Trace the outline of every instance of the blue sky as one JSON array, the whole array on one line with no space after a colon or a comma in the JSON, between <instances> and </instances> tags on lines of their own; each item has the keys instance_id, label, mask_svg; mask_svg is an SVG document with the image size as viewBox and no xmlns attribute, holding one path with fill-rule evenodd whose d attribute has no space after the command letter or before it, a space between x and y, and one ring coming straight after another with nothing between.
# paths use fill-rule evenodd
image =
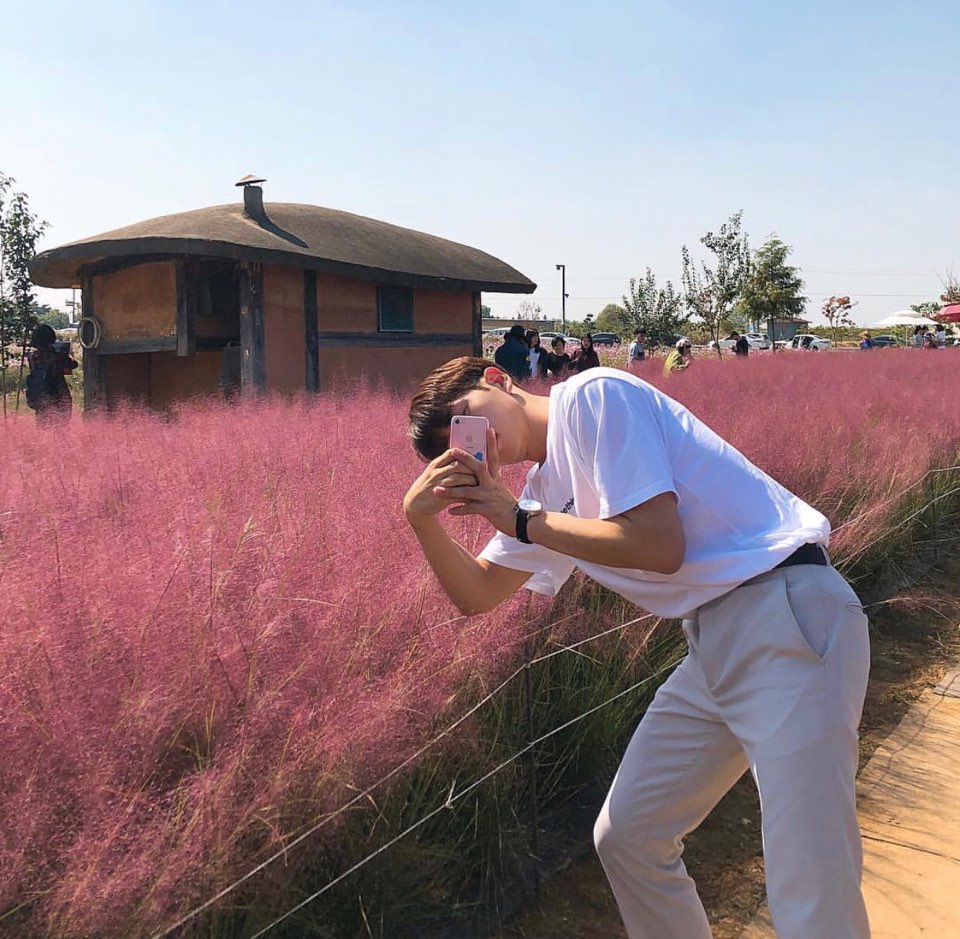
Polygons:
<instances>
[{"instance_id":1,"label":"blue sky","mask_svg":"<svg viewBox=\"0 0 960 939\"><path fill-rule=\"evenodd\" d=\"M39 3L6 8L0 38L0 171L17 178L37 213L51 223L44 248L157 215L237 200L233 183L248 171L267 177L266 200L320 203L472 244L506 260L539 284L535 299L548 314L559 313L559 262L567 264L568 315L577 319L617 300L646 266L679 284L680 250L740 208L754 248L773 232L793 247L815 314L825 294L844 293L860 299L855 318L865 323L938 293L946 270L960 274L960 121L960 47L952 3L751 3L349 3ZM497 313L510 316L523 296L484 295ZM44 291L43 300L60 303L62 294Z\"/></svg>"}]
</instances>

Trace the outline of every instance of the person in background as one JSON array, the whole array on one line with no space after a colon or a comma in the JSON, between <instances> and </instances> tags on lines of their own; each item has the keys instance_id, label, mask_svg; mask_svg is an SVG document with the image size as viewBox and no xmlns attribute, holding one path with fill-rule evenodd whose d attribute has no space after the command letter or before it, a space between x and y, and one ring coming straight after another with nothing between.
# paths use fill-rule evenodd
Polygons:
<instances>
[{"instance_id":1,"label":"person in background","mask_svg":"<svg viewBox=\"0 0 960 939\"><path fill-rule=\"evenodd\" d=\"M581 339L581 343L580 348L575 351L572 357L571 364L572 371L578 374L591 368L599 367L600 363L598 355L593 345L592 336L590 333L586 333Z\"/></svg>"},{"instance_id":2,"label":"person in background","mask_svg":"<svg viewBox=\"0 0 960 939\"><path fill-rule=\"evenodd\" d=\"M559 337L554 337L551 342L552 351L546 354L546 368L549 377L555 380L562 380L570 373L572 358L565 350L565 341Z\"/></svg>"},{"instance_id":3,"label":"person in background","mask_svg":"<svg viewBox=\"0 0 960 939\"><path fill-rule=\"evenodd\" d=\"M937 346L941 348L946 346L946 330L944 324L940 323L937 327L935 335Z\"/></svg>"},{"instance_id":4,"label":"person in background","mask_svg":"<svg viewBox=\"0 0 960 939\"><path fill-rule=\"evenodd\" d=\"M924 341L924 327L917 324L912 339L912 346L915 348L922 348Z\"/></svg>"},{"instance_id":5,"label":"person in background","mask_svg":"<svg viewBox=\"0 0 960 939\"><path fill-rule=\"evenodd\" d=\"M689 368L692 360L692 342L687 338L682 338L677 341L675 348L665 359L663 370L663 374L666 378L673 373Z\"/></svg>"},{"instance_id":6,"label":"person in background","mask_svg":"<svg viewBox=\"0 0 960 939\"><path fill-rule=\"evenodd\" d=\"M40 324L34 329L29 342L33 349L28 355L29 373L26 386L27 403L36 413L38 423L58 423L68 421L72 412L72 399L65 377L78 367L78 362L69 355L70 345L68 341L58 341L53 328L46 324Z\"/></svg>"},{"instance_id":7,"label":"person in background","mask_svg":"<svg viewBox=\"0 0 960 939\"><path fill-rule=\"evenodd\" d=\"M634 338L629 347L628 352L628 359L627 366L629 371L633 372L639 363L645 359L645 349L647 338L645 329L641 328L637 328L634 332Z\"/></svg>"},{"instance_id":8,"label":"person in background","mask_svg":"<svg viewBox=\"0 0 960 939\"><path fill-rule=\"evenodd\" d=\"M734 340L734 352L737 357L748 357L750 349L749 344L746 338L740 335L737 331L733 331L728 338Z\"/></svg>"},{"instance_id":9,"label":"person in background","mask_svg":"<svg viewBox=\"0 0 960 939\"><path fill-rule=\"evenodd\" d=\"M546 352L542 349L539 331L535 329L526 329L525 339L528 349L528 377L534 380L546 380L547 374Z\"/></svg>"},{"instance_id":10,"label":"person in background","mask_svg":"<svg viewBox=\"0 0 960 939\"><path fill-rule=\"evenodd\" d=\"M870 332L865 330L861 334L861 340L859 344L859 348L864 351L873 349L876 345L872 339Z\"/></svg>"},{"instance_id":11,"label":"person in background","mask_svg":"<svg viewBox=\"0 0 960 939\"><path fill-rule=\"evenodd\" d=\"M513 324L500 347L495 350L494 359L497 365L517 381L525 381L529 379L528 355L529 351L526 340L526 334L524 328L521 324Z\"/></svg>"}]
</instances>

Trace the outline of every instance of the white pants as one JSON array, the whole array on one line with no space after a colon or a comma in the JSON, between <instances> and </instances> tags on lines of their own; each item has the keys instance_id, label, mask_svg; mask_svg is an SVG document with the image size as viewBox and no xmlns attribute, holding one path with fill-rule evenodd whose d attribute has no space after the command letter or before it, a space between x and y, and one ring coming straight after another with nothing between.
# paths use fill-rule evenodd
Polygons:
<instances>
[{"instance_id":1,"label":"white pants","mask_svg":"<svg viewBox=\"0 0 960 939\"><path fill-rule=\"evenodd\" d=\"M693 883L682 863L683 837L696 827L749 766L759 787L768 900L778 939L869 939L869 927L860 888L862 850L856 814L854 781L858 758L858 728L869 668L867 621L855 593L833 567L798 565L766 573L701 608L684 625L690 653L658 692L630 742L595 827L595 843L631 939L709 939L712 933Z\"/></svg>"}]
</instances>

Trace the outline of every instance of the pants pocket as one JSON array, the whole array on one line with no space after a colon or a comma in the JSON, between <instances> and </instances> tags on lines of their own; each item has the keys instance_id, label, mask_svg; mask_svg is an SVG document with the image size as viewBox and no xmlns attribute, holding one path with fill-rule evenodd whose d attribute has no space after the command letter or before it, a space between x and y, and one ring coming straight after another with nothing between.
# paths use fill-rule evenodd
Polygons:
<instances>
[{"instance_id":1,"label":"pants pocket","mask_svg":"<svg viewBox=\"0 0 960 939\"><path fill-rule=\"evenodd\" d=\"M850 587L834 569L804 566L787 570L781 581L789 625L794 632L794 638L811 655L822 661L826 660L836 645L842 629L856 628L866 620L861 604Z\"/></svg>"}]
</instances>

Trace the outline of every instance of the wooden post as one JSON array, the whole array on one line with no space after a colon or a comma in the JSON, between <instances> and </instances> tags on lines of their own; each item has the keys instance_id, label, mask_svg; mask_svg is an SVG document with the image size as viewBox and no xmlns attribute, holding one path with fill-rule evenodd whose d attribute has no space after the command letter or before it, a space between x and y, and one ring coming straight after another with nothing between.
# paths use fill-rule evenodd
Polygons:
<instances>
[{"instance_id":1,"label":"wooden post","mask_svg":"<svg viewBox=\"0 0 960 939\"><path fill-rule=\"evenodd\" d=\"M309 392L319 392L320 388L319 379L319 334L317 292L317 276L316 271L304 270L304 314L305 336L305 389Z\"/></svg>"},{"instance_id":2,"label":"wooden post","mask_svg":"<svg viewBox=\"0 0 960 939\"><path fill-rule=\"evenodd\" d=\"M104 361L97 349L90 348L83 351L83 378L84 412L93 412L103 403L104 395ZM94 317L96 313L94 302L93 279L92 275L84 275L82 279L82 290L81 297L83 317Z\"/></svg>"},{"instance_id":3,"label":"wooden post","mask_svg":"<svg viewBox=\"0 0 960 939\"><path fill-rule=\"evenodd\" d=\"M239 269L241 366L241 392L246 395L258 393L266 388L265 338L264 319L263 274L261 264L252 262L242 262Z\"/></svg>"},{"instance_id":4,"label":"wooden post","mask_svg":"<svg viewBox=\"0 0 960 939\"><path fill-rule=\"evenodd\" d=\"M473 293L473 306L472 327L473 349L473 355L478 356L482 356L483 352L482 341L482 302L481 293L478 291Z\"/></svg>"},{"instance_id":5,"label":"wooden post","mask_svg":"<svg viewBox=\"0 0 960 939\"><path fill-rule=\"evenodd\" d=\"M196 340L195 331L198 299L197 295L198 265L195 260L181 260L176 262L177 342L177 355L182 357L193 355L196 350Z\"/></svg>"}]
</instances>

